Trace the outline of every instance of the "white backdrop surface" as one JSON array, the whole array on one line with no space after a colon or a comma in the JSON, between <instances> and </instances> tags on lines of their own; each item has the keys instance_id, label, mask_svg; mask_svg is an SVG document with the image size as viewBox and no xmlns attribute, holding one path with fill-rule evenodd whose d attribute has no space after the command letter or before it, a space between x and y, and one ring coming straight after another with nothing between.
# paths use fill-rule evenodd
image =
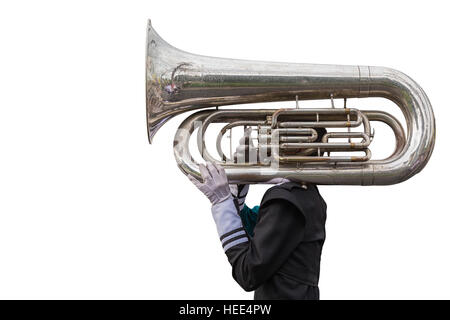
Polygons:
<instances>
[{"instance_id":1,"label":"white backdrop surface","mask_svg":"<svg viewBox=\"0 0 450 320\"><path fill-rule=\"evenodd\" d=\"M167 299L252 299L252 293L245 293L231 277L231 270L217 236L208 201L178 170L172 155L172 137L183 116L171 120L157 134L152 145L148 144L146 135L144 74L146 24L148 17L161 36L174 46L190 52L207 55L260 60L315 63L378 65L393 67L407 73L424 88L434 108L437 126L437 139L433 157L421 173L402 184L384 187L323 186L320 190L328 204L327 239L323 252L320 285L322 299L450 299L450 213L448 207L448 170L450 127L444 123L450 118L448 80L450 56L448 6L445 1L379 1L372 3L357 1L3 1L0 5L0 298ZM267 186L252 186L247 202L253 206L259 202Z\"/></svg>"}]
</instances>

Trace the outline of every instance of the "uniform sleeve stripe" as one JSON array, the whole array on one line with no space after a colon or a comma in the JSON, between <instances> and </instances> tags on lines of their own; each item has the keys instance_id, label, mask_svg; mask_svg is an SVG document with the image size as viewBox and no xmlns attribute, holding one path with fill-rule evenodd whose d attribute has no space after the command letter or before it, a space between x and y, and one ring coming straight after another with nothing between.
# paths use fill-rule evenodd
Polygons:
<instances>
[{"instance_id":1,"label":"uniform sleeve stripe","mask_svg":"<svg viewBox=\"0 0 450 320\"><path fill-rule=\"evenodd\" d=\"M225 237L222 239L221 240L222 244L226 242L230 239L235 238L237 236L241 235L246 234L245 230L240 230L242 231L238 231L234 233L233 233L227 237Z\"/></svg>"},{"instance_id":2,"label":"uniform sleeve stripe","mask_svg":"<svg viewBox=\"0 0 450 320\"><path fill-rule=\"evenodd\" d=\"M233 237L223 242L222 245L224 247L233 242L237 240L242 238L246 238L247 240L247 234L246 236L245 231L243 234Z\"/></svg>"},{"instance_id":3,"label":"uniform sleeve stripe","mask_svg":"<svg viewBox=\"0 0 450 320\"><path fill-rule=\"evenodd\" d=\"M235 229L228 232L222 235L220 238L221 241L225 238L239 231L244 230L244 228L242 227Z\"/></svg>"},{"instance_id":4,"label":"uniform sleeve stripe","mask_svg":"<svg viewBox=\"0 0 450 320\"><path fill-rule=\"evenodd\" d=\"M241 243L247 242L248 240L248 238L246 237L242 238L241 238L234 241L224 246L223 248L225 252L230 248L235 246Z\"/></svg>"}]
</instances>

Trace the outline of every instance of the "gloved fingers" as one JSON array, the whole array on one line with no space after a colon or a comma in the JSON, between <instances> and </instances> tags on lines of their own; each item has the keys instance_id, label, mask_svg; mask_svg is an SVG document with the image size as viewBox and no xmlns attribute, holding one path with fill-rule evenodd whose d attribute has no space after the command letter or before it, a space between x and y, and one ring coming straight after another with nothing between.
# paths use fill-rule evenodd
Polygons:
<instances>
[{"instance_id":1,"label":"gloved fingers","mask_svg":"<svg viewBox=\"0 0 450 320\"><path fill-rule=\"evenodd\" d=\"M210 173L206 166L203 164L199 164L199 169L203 179L203 182L210 181L212 178Z\"/></svg>"},{"instance_id":2,"label":"gloved fingers","mask_svg":"<svg viewBox=\"0 0 450 320\"><path fill-rule=\"evenodd\" d=\"M189 174L188 173L187 177L196 187L200 189L200 188L202 185L203 184L196 179L196 178Z\"/></svg>"},{"instance_id":3,"label":"gloved fingers","mask_svg":"<svg viewBox=\"0 0 450 320\"><path fill-rule=\"evenodd\" d=\"M224 166L222 166L218 164L214 164L215 167L220 177L221 176L223 178L227 178L226 175L226 173L223 167Z\"/></svg>"},{"instance_id":4,"label":"gloved fingers","mask_svg":"<svg viewBox=\"0 0 450 320\"><path fill-rule=\"evenodd\" d=\"M215 167L217 171L218 175L218 181L220 181L220 183L224 184L228 187L227 189L229 190L228 179L225 170L222 166L218 164L214 164Z\"/></svg>"},{"instance_id":5,"label":"gloved fingers","mask_svg":"<svg viewBox=\"0 0 450 320\"><path fill-rule=\"evenodd\" d=\"M196 179L196 178L191 175L188 175L188 179L203 193L211 200L211 191L209 187L206 183L202 183Z\"/></svg>"},{"instance_id":6,"label":"gloved fingers","mask_svg":"<svg viewBox=\"0 0 450 320\"><path fill-rule=\"evenodd\" d=\"M211 176L214 182L215 181L216 183L220 182L220 175L216 166L216 165L210 162L207 162L206 165L207 168L210 173Z\"/></svg>"},{"instance_id":7,"label":"gloved fingers","mask_svg":"<svg viewBox=\"0 0 450 320\"><path fill-rule=\"evenodd\" d=\"M286 178L279 177L277 178L273 178L263 183L268 184L279 184L286 183L290 182L290 180Z\"/></svg>"}]
</instances>

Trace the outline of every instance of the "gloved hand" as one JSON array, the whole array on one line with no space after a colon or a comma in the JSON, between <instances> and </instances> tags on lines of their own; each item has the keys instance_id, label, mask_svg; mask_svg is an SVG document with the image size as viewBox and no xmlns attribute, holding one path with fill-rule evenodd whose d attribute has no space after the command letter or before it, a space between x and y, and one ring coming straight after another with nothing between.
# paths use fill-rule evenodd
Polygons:
<instances>
[{"instance_id":1,"label":"gloved hand","mask_svg":"<svg viewBox=\"0 0 450 320\"><path fill-rule=\"evenodd\" d=\"M292 182L289 179L285 178L273 178L263 183L267 184L271 184L278 185L285 183Z\"/></svg>"},{"instance_id":2,"label":"gloved hand","mask_svg":"<svg viewBox=\"0 0 450 320\"><path fill-rule=\"evenodd\" d=\"M188 175L189 180L202 192L206 195L212 204L215 205L224 201L232 197L227 177L224 170L220 165L216 165L207 161L206 166L200 163L199 168L203 179L203 183L198 181L197 179L190 175Z\"/></svg>"},{"instance_id":3,"label":"gloved hand","mask_svg":"<svg viewBox=\"0 0 450 320\"><path fill-rule=\"evenodd\" d=\"M213 218L215 222L222 246L225 251L234 246L248 241L247 235L243 227L241 219L234 203L226 175L224 169L220 166L208 162L206 165L200 165L200 172L203 179L203 183L199 181L189 174L188 177L197 188L205 194L212 203L211 209Z\"/></svg>"}]
</instances>

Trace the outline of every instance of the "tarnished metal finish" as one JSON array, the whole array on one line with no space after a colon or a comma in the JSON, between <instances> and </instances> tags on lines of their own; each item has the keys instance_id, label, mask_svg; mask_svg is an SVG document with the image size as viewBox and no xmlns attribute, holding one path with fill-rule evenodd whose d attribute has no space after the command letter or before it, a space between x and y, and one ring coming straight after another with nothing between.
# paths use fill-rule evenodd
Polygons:
<instances>
[{"instance_id":1,"label":"tarnished metal finish","mask_svg":"<svg viewBox=\"0 0 450 320\"><path fill-rule=\"evenodd\" d=\"M379 67L323 65L268 62L227 59L195 55L176 49L164 41L154 30L149 21L148 28L146 73L147 114L148 132L150 143L158 129L170 118L185 111L209 107L261 102L322 99L382 97L393 101L402 111L407 123L407 136L402 135L403 130L396 119L385 113L375 111L363 112L369 120L386 122L396 134L396 149L391 156L383 160L371 160L359 162L313 163L274 166L250 165L238 166L226 163L225 170L231 183L263 183L275 177L286 177L293 180L322 184L365 185L385 185L398 183L406 180L422 170L431 155L435 140L435 122L431 105L426 95L419 85L403 73L389 68ZM203 121L213 113L222 111L208 111L199 112L191 116L183 122L175 137L174 150L178 165L183 172L199 177L198 166L186 150L195 121ZM251 118L243 112L233 115L230 109L229 121L265 121L265 116ZM261 116L267 110L261 110Z\"/></svg>"}]
</instances>

